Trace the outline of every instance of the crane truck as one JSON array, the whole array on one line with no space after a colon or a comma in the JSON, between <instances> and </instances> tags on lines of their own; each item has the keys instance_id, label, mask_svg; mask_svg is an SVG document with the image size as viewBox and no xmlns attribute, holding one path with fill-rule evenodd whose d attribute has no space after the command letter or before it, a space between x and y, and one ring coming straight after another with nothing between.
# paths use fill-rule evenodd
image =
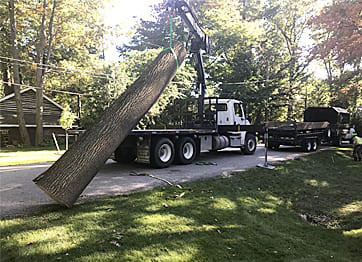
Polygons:
<instances>
[{"instance_id":1,"label":"crane truck","mask_svg":"<svg viewBox=\"0 0 362 262\"><path fill-rule=\"evenodd\" d=\"M172 128L160 129L132 130L128 136L118 147L114 153L114 159L120 163L135 161L148 164L155 168L165 168L174 163L181 164L191 164L201 152L210 151L215 151L230 147L233 148L239 148L244 154L254 154L257 145L256 140L258 129L250 124L245 113L242 102L234 99L216 98L209 98L205 97L206 86L205 75L205 71L203 63L203 54L210 52L210 43L209 38L200 25L195 14L187 1L183 0L168 1L167 6L179 15L188 28L192 36L190 52L195 62L195 67L197 74L196 86L198 90L198 97L182 101L175 103L174 108L175 115L171 124Z\"/></svg>"}]
</instances>

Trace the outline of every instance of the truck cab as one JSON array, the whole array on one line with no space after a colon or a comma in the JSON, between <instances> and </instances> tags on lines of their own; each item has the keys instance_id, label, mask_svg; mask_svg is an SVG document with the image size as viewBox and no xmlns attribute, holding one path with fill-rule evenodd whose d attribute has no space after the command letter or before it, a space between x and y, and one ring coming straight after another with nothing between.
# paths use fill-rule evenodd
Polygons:
<instances>
[{"instance_id":1,"label":"truck cab","mask_svg":"<svg viewBox=\"0 0 362 262\"><path fill-rule=\"evenodd\" d=\"M250 125L250 123L247 119L244 111L242 102L234 99L205 99L205 111L209 110L217 112L217 126L231 126L246 125Z\"/></svg>"}]
</instances>

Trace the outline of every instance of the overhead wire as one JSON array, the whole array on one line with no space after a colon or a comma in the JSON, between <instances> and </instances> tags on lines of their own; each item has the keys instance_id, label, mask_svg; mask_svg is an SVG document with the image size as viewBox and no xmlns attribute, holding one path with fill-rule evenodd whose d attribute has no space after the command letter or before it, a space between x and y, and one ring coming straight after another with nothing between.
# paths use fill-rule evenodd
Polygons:
<instances>
[{"instance_id":1,"label":"overhead wire","mask_svg":"<svg viewBox=\"0 0 362 262\"><path fill-rule=\"evenodd\" d=\"M60 71L60 70L65 71L83 72L97 76L112 77L112 75L104 73L96 73L90 70L81 68L79 67L69 68L57 66L49 64L38 63L30 61L19 59L15 59L10 57L2 56L0 54L0 59L10 60L12 61L29 64L33 66L39 66L43 69L52 68L52 69Z\"/></svg>"},{"instance_id":2,"label":"overhead wire","mask_svg":"<svg viewBox=\"0 0 362 262\"><path fill-rule=\"evenodd\" d=\"M51 89L45 89L45 91L48 91L62 93L75 95L86 96L91 96L93 95L83 93L79 93L75 92L66 91ZM14 85L27 88L42 89L42 88L30 85L24 84L20 84L11 82L1 81L3 83L10 85Z\"/></svg>"},{"instance_id":3,"label":"overhead wire","mask_svg":"<svg viewBox=\"0 0 362 262\"><path fill-rule=\"evenodd\" d=\"M47 72L47 74L52 73L67 73L66 71L62 70L62 71L60 70L56 70L52 69L51 71ZM9 65L13 65L17 62L7 62L0 60L0 63ZM91 76L97 78L102 79L109 80L109 78L101 76L93 75ZM23 67L27 67L30 65L20 64L19 62L18 66L22 67L25 68ZM42 67L38 67L36 68L44 69L44 70L48 68Z\"/></svg>"}]
</instances>

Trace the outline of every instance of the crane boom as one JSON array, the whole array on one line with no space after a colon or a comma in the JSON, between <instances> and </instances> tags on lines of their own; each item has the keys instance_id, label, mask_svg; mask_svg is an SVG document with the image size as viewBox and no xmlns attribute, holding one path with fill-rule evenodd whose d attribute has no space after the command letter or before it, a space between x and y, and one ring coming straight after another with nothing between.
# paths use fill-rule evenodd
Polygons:
<instances>
[{"instance_id":1,"label":"crane boom","mask_svg":"<svg viewBox=\"0 0 362 262\"><path fill-rule=\"evenodd\" d=\"M191 46L190 53L192 54L195 61L195 69L197 72L196 90L197 89L199 93L199 104L198 108L199 114L199 118L202 122L203 117L204 107L204 99L206 90L206 86L205 69L204 69L202 53L204 52L209 53L210 51L210 41L208 35L203 31L195 14L188 2L185 0L169 0L167 4L168 7L174 9L179 16L180 16L192 35L191 42Z\"/></svg>"}]
</instances>

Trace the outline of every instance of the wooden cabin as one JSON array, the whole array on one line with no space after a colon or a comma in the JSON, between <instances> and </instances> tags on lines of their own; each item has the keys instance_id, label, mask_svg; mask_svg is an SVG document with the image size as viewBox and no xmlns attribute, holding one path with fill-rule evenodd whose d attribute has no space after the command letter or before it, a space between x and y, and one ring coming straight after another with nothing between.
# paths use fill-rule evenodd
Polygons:
<instances>
[{"instance_id":1,"label":"wooden cabin","mask_svg":"<svg viewBox=\"0 0 362 262\"><path fill-rule=\"evenodd\" d=\"M10 94L0 99L0 126L1 146L12 145L16 145L21 142L16 110L16 103L14 94ZM59 122L63 108L44 94L43 99L43 117L44 141L51 140L52 133L59 134L65 134ZM35 141L35 131L36 127L35 123L36 107L36 90L33 88L28 88L21 91L21 96L26 126L29 133L32 145Z\"/></svg>"}]
</instances>

